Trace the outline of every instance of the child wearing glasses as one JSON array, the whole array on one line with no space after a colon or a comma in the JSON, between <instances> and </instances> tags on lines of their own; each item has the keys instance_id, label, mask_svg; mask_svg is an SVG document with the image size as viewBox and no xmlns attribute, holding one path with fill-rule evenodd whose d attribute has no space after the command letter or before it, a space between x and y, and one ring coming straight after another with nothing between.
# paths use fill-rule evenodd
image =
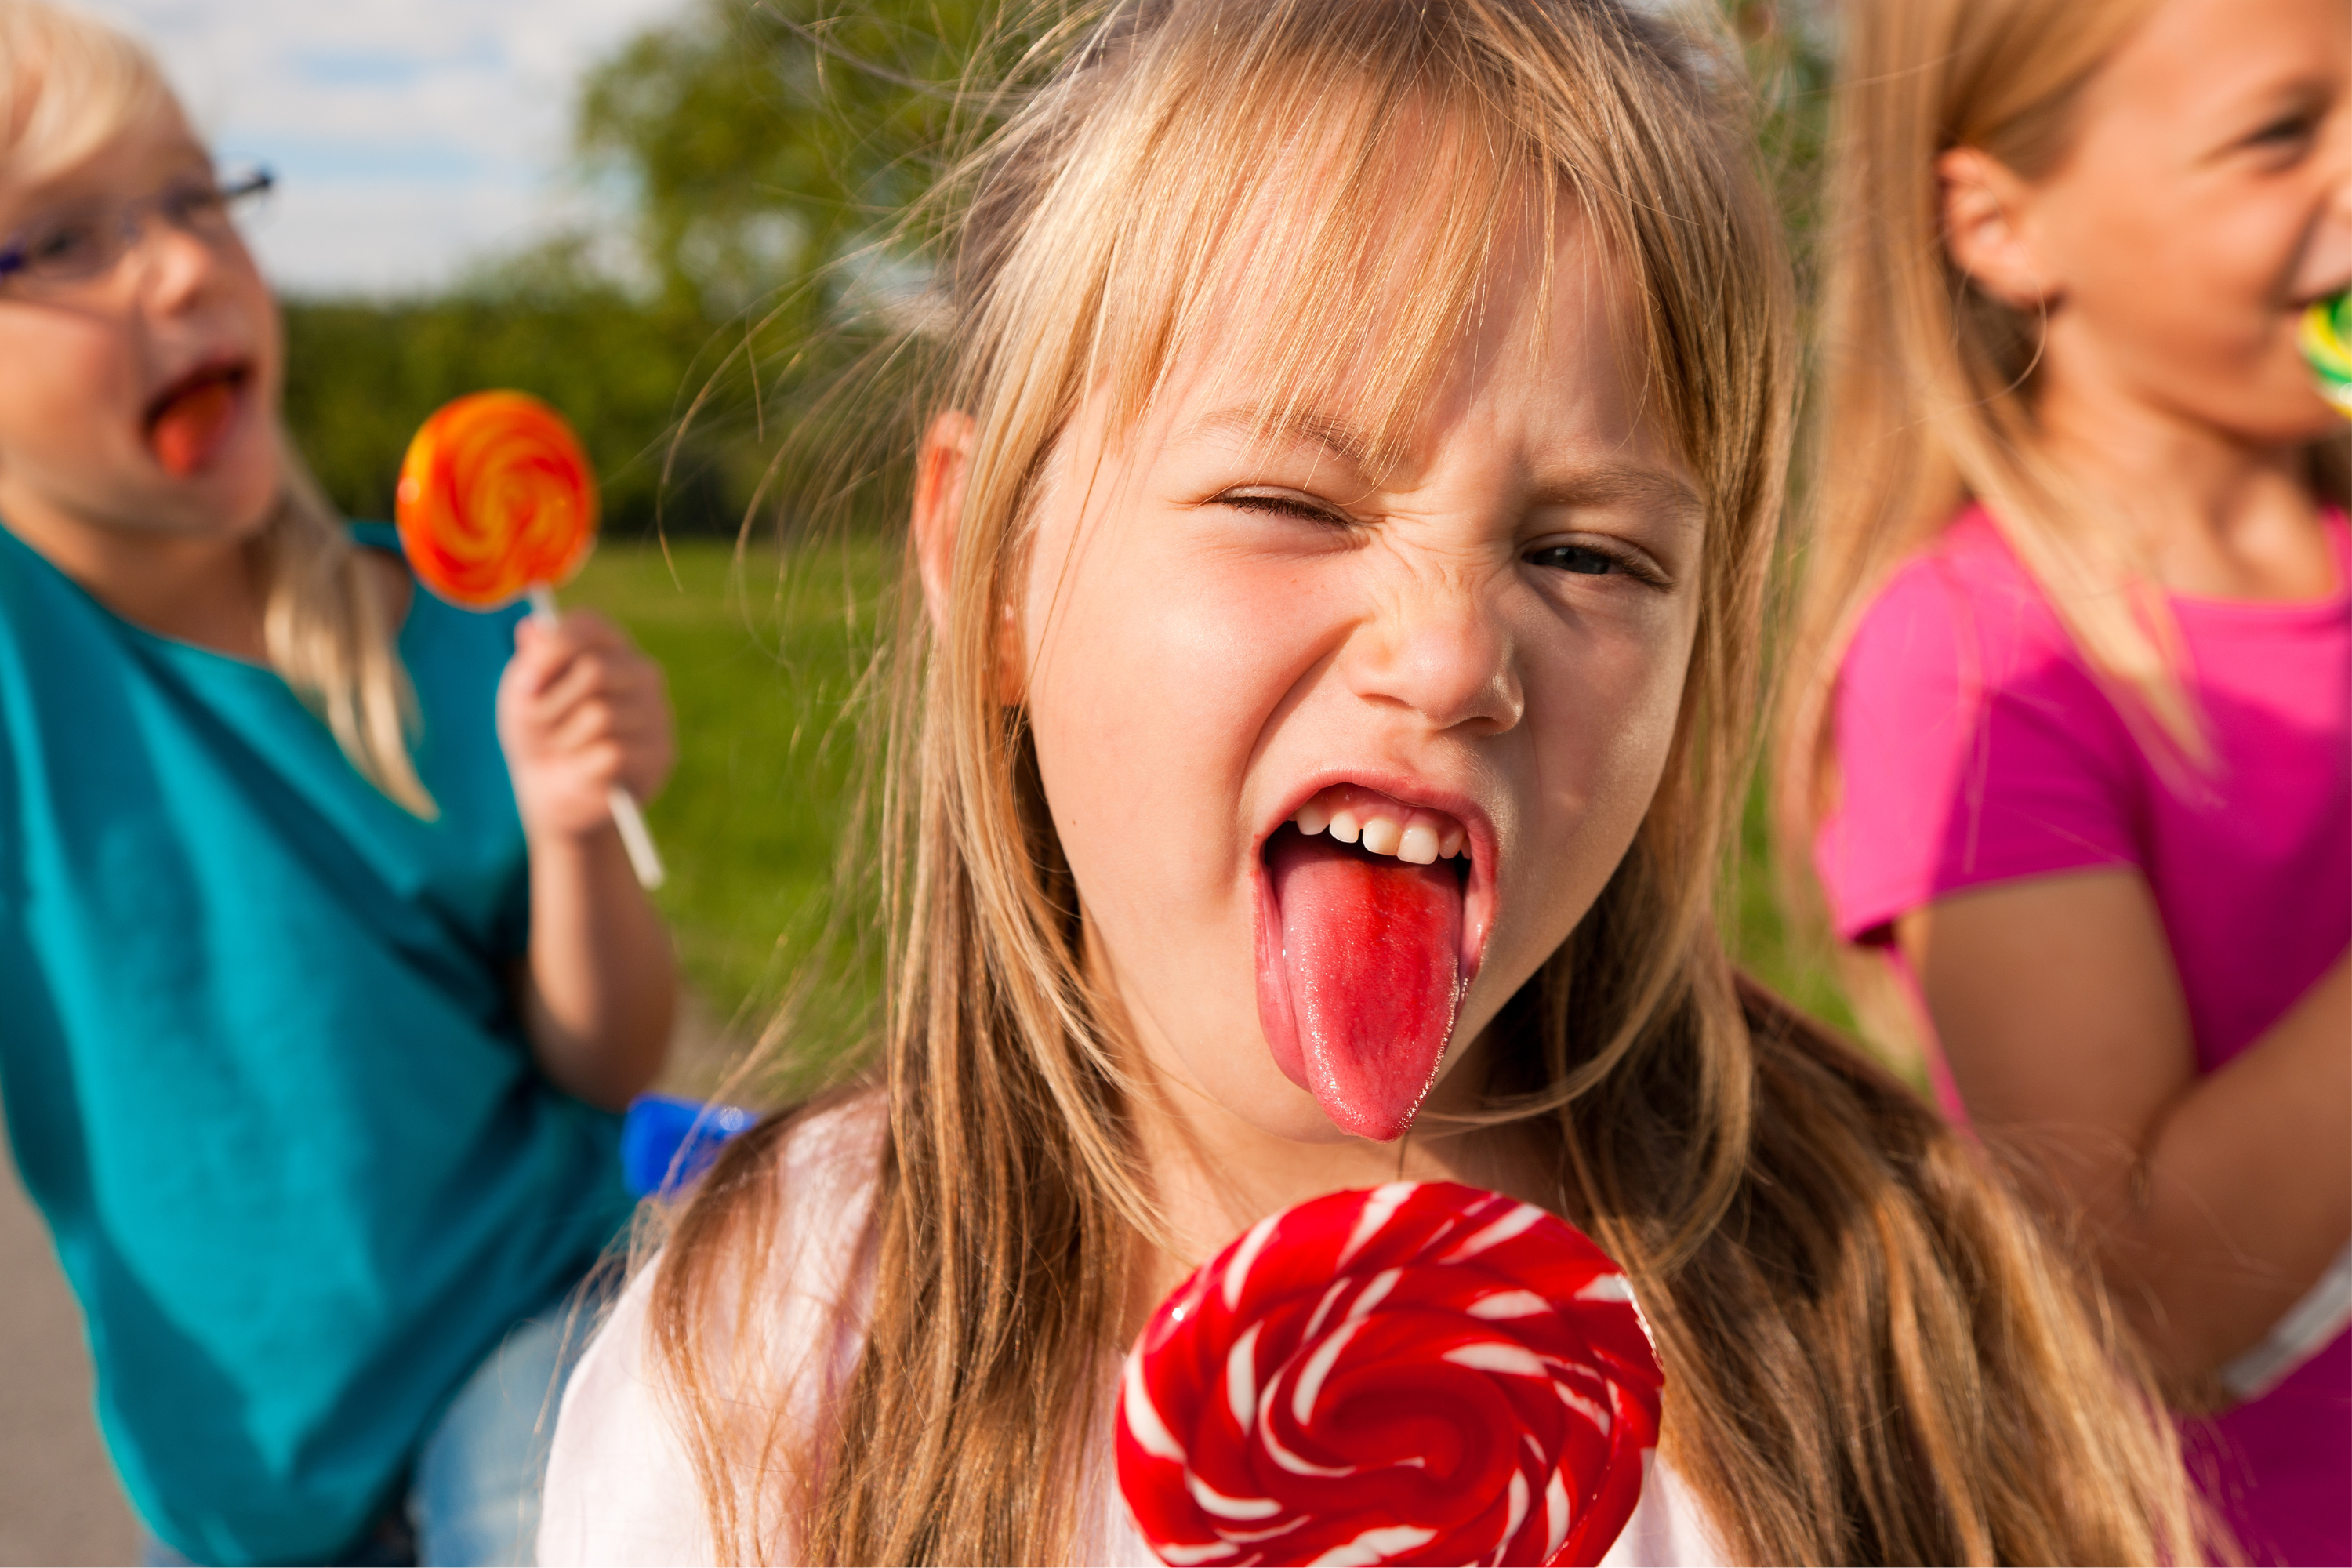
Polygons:
<instances>
[{"instance_id":1,"label":"child wearing glasses","mask_svg":"<svg viewBox=\"0 0 2352 1568\"><path fill-rule=\"evenodd\" d=\"M308 483L278 423L283 354L275 307L230 215L263 181L220 183L149 55L118 33L35 0L0 0L0 1084L12 1150L87 1315L101 1426L158 1561L515 1562L535 1531L534 1429L561 1371L564 1300L626 1219L612 1115L656 1072L671 1020L673 959L606 815L611 784L649 797L670 766L669 721L659 672L612 627L583 613L553 628L458 611L416 590L388 531L348 529Z\"/></svg>"}]
</instances>

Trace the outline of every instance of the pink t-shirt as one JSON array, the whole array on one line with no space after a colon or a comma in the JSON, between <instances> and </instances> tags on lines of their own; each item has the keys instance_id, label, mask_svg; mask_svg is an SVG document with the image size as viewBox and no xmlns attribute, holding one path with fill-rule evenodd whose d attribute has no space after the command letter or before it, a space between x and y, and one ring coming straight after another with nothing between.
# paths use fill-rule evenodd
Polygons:
<instances>
[{"instance_id":1,"label":"pink t-shirt","mask_svg":"<svg viewBox=\"0 0 2352 1568\"><path fill-rule=\"evenodd\" d=\"M2173 596L2193 694L2214 742L2217 767L2168 782L2078 654L2045 599L1981 510L1971 510L1897 573L1864 616L1841 668L1835 715L1841 802L1817 837L1814 858L1842 937L1885 944L1895 918L1963 889L2090 868L2129 867L2145 876L2164 925L2188 1008L2200 1072L2212 1072L2261 1037L2329 969L2352 941L2352 543L2340 513L2327 521L2338 567L2336 592L2323 600L2279 604ZM2254 1562L2352 1563L2352 1337L2341 1333L2270 1393L2223 1416L2200 1467Z\"/></svg>"}]
</instances>

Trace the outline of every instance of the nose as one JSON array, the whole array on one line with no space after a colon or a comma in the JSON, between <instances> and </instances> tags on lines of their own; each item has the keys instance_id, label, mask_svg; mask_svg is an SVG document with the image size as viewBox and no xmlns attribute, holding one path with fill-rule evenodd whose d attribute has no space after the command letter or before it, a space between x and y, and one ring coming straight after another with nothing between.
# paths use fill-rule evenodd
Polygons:
<instances>
[{"instance_id":1,"label":"nose","mask_svg":"<svg viewBox=\"0 0 2352 1568\"><path fill-rule=\"evenodd\" d=\"M226 239L208 238L151 213L141 223L128 260L137 269L139 287L152 306L167 313L201 300L219 273L225 260L224 247L239 243L232 237Z\"/></svg>"},{"instance_id":2,"label":"nose","mask_svg":"<svg viewBox=\"0 0 2352 1568\"><path fill-rule=\"evenodd\" d=\"M2294 292L2300 297L2339 289L2352 279L2352 112L2340 109L2331 119L2331 132L2325 153L2324 197L2295 273Z\"/></svg>"},{"instance_id":3,"label":"nose","mask_svg":"<svg viewBox=\"0 0 2352 1568\"><path fill-rule=\"evenodd\" d=\"M1481 735L1498 733L1517 725L1526 706L1508 617L1486 591L1476 574L1454 565L1438 569L1397 572L1385 586L1381 604L1349 639L1343 667L1351 689L1367 702L1410 710L1439 732L1464 730Z\"/></svg>"}]
</instances>

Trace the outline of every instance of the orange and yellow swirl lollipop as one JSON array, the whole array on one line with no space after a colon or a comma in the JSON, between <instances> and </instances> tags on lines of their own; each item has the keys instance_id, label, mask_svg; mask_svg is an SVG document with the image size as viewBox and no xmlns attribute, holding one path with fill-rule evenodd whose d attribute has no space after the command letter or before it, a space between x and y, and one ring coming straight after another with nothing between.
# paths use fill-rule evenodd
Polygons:
<instances>
[{"instance_id":1,"label":"orange and yellow swirl lollipop","mask_svg":"<svg viewBox=\"0 0 2352 1568\"><path fill-rule=\"evenodd\" d=\"M598 494L593 472L573 430L551 407L525 393L499 390L462 395L434 413L414 437L405 455L396 493L396 521L403 549L415 574L440 597L467 608L491 610L529 596L536 616L551 624L558 618L552 590L575 573L593 547L598 519ZM635 799L615 783L607 795L612 816L639 881L649 889L661 885L665 873Z\"/></svg>"},{"instance_id":2,"label":"orange and yellow swirl lollipop","mask_svg":"<svg viewBox=\"0 0 2352 1568\"><path fill-rule=\"evenodd\" d=\"M541 400L515 391L486 391L463 396L441 407L424 424L408 448L397 489L397 523L404 549L417 575L443 598L480 610L503 606L539 586L552 590L576 571L593 546L598 518L596 482L579 441L562 417Z\"/></svg>"}]
</instances>

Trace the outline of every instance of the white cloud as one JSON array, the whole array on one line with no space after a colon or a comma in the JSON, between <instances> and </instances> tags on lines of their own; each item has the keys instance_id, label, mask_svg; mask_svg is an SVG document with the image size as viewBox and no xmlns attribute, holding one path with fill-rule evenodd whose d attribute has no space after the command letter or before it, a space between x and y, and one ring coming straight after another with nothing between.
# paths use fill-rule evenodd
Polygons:
<instances>
[{"instance_id":1,"label":"white cloud","mask_svg":"<svg viewBox=\"0 0 2352 1568\"><path fill-rule=\"evenodd\" d=\"M677 13L681 0L92 0L93 8L147 40L165 64L197 124L226 162L267 162L282 174L281 189L254 240L266 266L280 287L309 291L388 291L435 286L479 256L539 236L583 199L563 178L572 106L580 73L636 29Z\"/></svg>"}]
</instances>

